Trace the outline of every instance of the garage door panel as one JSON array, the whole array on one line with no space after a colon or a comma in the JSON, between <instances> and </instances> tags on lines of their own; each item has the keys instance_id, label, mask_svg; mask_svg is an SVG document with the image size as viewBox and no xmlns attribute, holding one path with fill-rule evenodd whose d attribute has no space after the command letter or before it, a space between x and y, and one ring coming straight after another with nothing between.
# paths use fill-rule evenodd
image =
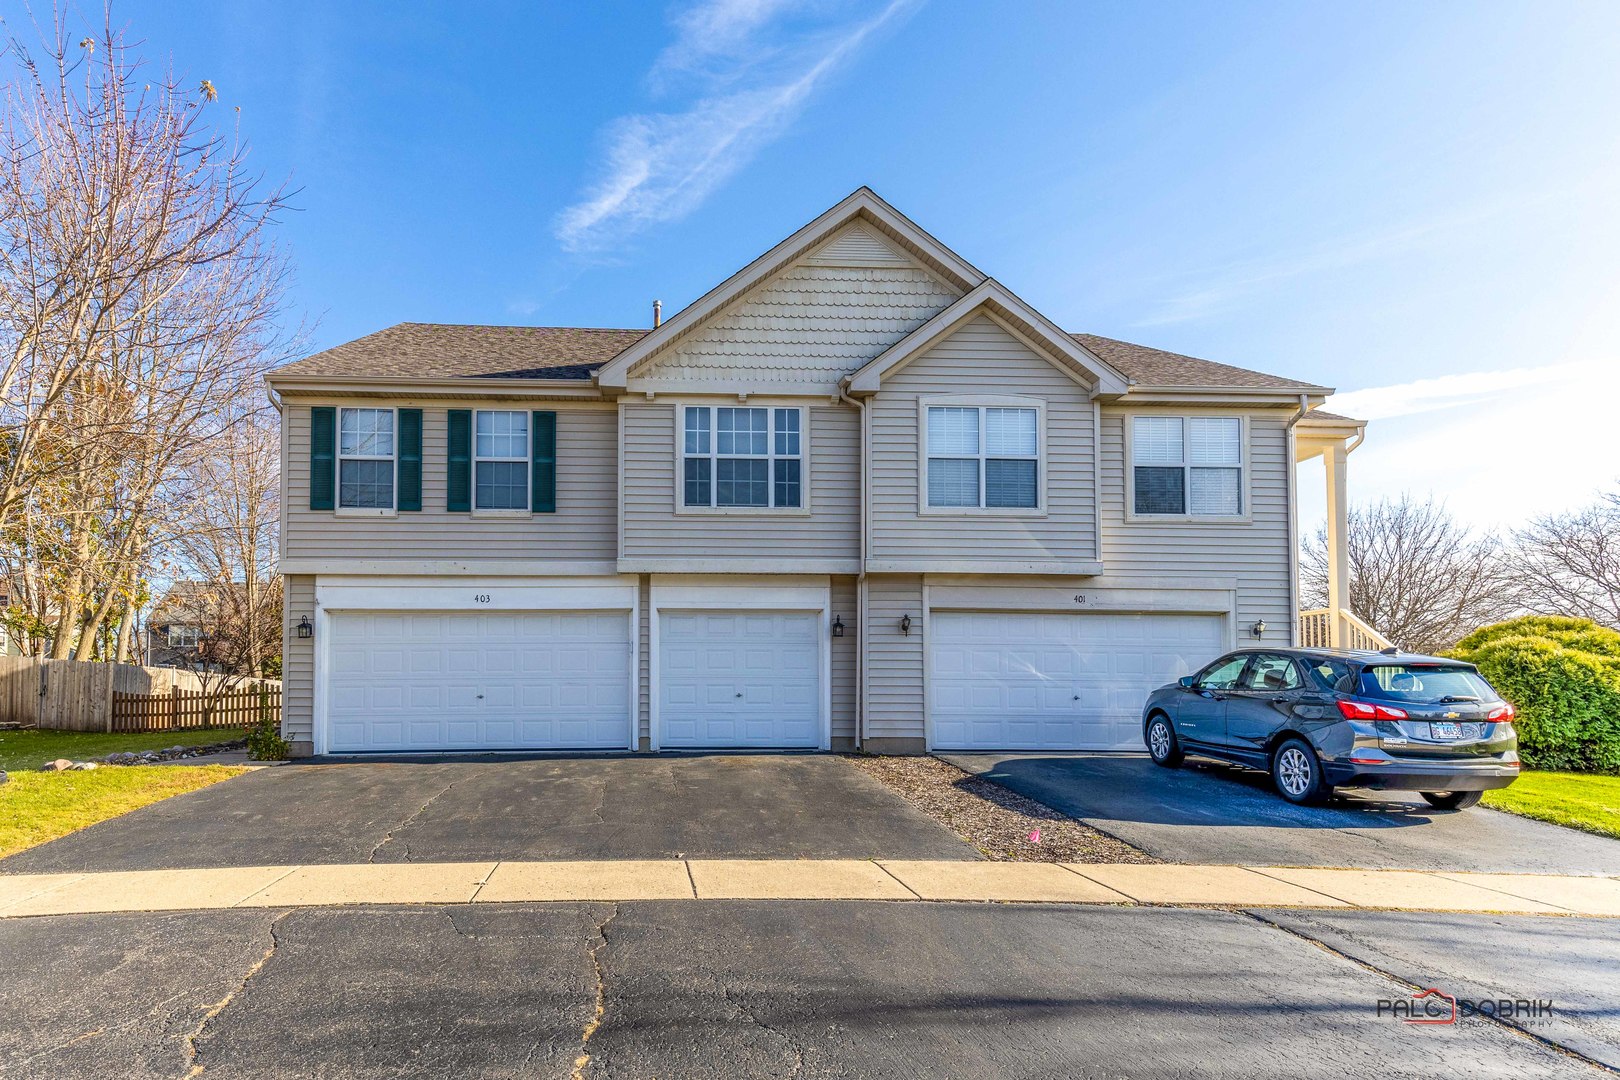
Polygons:
<instances>
[{"instance_id":1,"label":"garage door panel","mask_svg":"<svg viewBox=\"0 0 1620 1080\"><path fill-rule=\"evenodd\" d=\"M660 613L659 692L660 745L668 747L814 747L821 746L820 617L812 613L721 612L689 613Z\"/></svg>"},{"instance_id":2,"label":"garage door panel","mask_svg":"<svg viewBox=\"0 0 1620 1080\"><path fill-rule=\"evenodd\" d=\"M332 751L584 748L623 748L629 744L631 670L628 615L622 613L486 613L336 614L330 621L332 669L327 675L327 745Z\"/></svg>"},{"instance_id":3,"label":"garage door panel","mask_svg":"<svg viewBox=\"0 0 1620 1080\"><path fill-rule=\"evenodd\" d=\"M1138 727L1141 704L1150 690L1202 666L1225 648L1225 619L1219 616L1094 613L975 613L937 612L931 615L930 706L934 745L943 749L1140 749Z\"/></svg>"}]
</instances>

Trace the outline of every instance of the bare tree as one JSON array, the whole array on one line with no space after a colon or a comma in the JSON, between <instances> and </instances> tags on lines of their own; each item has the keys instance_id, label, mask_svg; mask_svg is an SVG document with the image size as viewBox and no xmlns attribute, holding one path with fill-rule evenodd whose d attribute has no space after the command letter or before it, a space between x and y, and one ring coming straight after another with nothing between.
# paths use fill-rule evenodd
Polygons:
<instances>
[{"instance_id":1,"label":"bare tree","mask_svg":"<svg viewBox=\"0 0 1620 1080\"><path fill-rule=\"evenodd\" d=\"M1453 519L1442 504L1405 497L1353 508L1349 512L1350 611L1403 647L1429 652L1447 648L1478 626L1512 614L1514 607L1503 591L1501 545L1493 535L1477 535ZM1303 543L1300 564L1302 598L1308 608L1326 605L1328 568L1325 527Z\"/></svg>"},{"instance_id":2,"label":"bare tree","mask_svg":"<svg viewBox=\"0 0 1620 1080\"><path fill-rule=\"evenodd\" d=\"M1513 533L1513 551L1506 570L1513 596L1521 606L1532 613L1567 615L1585 618L1620 630L1620 489L1603 494L1597 502L1577 510L1541 517Z\"/></svg>"},{"instance_id":3,"label":"bare tree","mask_svg":"<svg viewBox=\"0 0 1620 1080\"><path fill-rule=\"evenodd\" d=\"M10 71L0 128L0 537L10 537L18 523L47 515L49 546L32 549L55 560L45 575L56 592L46 602L52 656L125 655L155 548L175 533L174 513L186 505L194 462L257 408L262 374L294 349L297 339L279 331L288 262L268 236L286 197L246 171L246 148L234 131L221 131L208 117L218 93L208 81L188 88L176 75L148 72L108 12L91 37L71 33L65 5L35 50L13 34L5 46Z\"/></svg>"}]
</instances>

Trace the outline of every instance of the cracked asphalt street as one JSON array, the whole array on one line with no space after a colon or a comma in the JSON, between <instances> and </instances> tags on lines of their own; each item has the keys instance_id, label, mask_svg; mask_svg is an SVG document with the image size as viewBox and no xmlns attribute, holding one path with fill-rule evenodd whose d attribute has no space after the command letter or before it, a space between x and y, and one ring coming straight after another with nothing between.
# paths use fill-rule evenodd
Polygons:
<instances>
[{"instance_id":1,"label":"cracked asphalt street","mask_svg":"<svg viewBox=\"0 0 1620 1080\"><path fill-rule=\"evenodd\" d=\"M1613 920L1355 912L1286 912L921 903L685 901L667 902L255 910L19 918L0 923L0 1076L35 1077L790 1077L1437 1077L1603 1076L1620 1063L1620 939ZM1377 1003L1429 985L1472 996L1553 998L1553 1023L1522 1031L1477 1016L1449 1026L1414 1026L1376 1015Z\"/></svg>"}]
</instances>

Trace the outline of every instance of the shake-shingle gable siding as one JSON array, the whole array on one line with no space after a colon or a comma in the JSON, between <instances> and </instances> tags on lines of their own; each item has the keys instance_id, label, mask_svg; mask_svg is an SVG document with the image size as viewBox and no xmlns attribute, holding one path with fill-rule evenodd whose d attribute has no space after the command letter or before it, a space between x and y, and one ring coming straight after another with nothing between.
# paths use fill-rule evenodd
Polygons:
<instances>
[{"instance_id":1,"label":"shake-shingle gable siding","mask_svg":"<svg viewBox=\"0 0 1620 1080\"><path fill-rule=\"evenodd\" d=\"M749 379L765 391L777 388L813 386L827 390L954 301L960 293L871 233L855 225L772 278L647 361L635 375L642 380L681 382L716 382Z\"/></svg>"}]
</instances>

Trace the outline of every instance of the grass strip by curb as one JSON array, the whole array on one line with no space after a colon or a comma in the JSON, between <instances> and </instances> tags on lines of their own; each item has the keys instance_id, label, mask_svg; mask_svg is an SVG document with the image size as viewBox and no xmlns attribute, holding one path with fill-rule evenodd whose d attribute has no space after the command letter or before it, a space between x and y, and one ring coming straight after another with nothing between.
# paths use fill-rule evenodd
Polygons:
<instances>
[{"instance_id":1,"label":"grass strip by curb","mask_svg":"<svg viewBox=\"0 0 1620 1080\"><path fill-rule=\"evenodd\" d=\"M1562 772L1525 771L1510 787L1487 792L1482 803L1493 809L1620 840L1620 777Z\"/></svg>"},{"instance_id":2,"label":"grass strip by curb","mask_svg":"<svg viewBox=\"0 0 1620 1080\"><path fill-rule=\"evenodd\" d=\"M0 859L7 856L170 797L217 783L246 771L241 767L205 765L106 767L91 771L53 773L35 772L13 773L7 783L0 786Z\"/></svg>"}]
</instances>

